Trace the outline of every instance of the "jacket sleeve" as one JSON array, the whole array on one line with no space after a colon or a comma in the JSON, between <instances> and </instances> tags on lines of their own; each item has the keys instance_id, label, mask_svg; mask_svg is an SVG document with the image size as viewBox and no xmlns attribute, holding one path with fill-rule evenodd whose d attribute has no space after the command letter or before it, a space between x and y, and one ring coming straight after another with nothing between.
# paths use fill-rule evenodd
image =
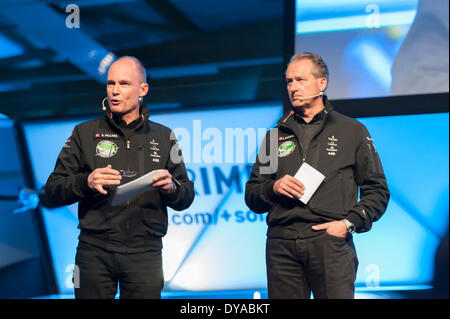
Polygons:
<instances>
[{"instance_id":1,"label":"jacket sleeve","mask_svg":"<svg viewBox=\"0 0 450 319\"><path fill-rule=\"evenodd\" d=\"M264 213L269 211L275 203L278 197L273 190L273 186L276 180L276 171L278 162L277 143L275 143L275 149L270 142L274 140L270 136L270 132L277 133L276 128L267 133L261 147L255 162L252 168L249 180L247 181L245 191L245 201L247 206L255 213ZM277 134L274 134L276 141ZM269 154L265 151L269 149ZM265 163L262 162L263 158Z\"/></svg>"},{"instance_id":2,"label":"jacket sleeve","mask_svg":"<svg viewBox=\"0 0 450 319\"><path fill-rule=\"evenodd\" d=\"M42 205L49 207L55 207L72 204L79 201L93 192L89 187L87 181L90 172L83 171L83 166L82 153L78 129L76 126L71 135L63 147L57 159L54 170L49 177L44 188L45 193L43 198Z\"/></svg>"},{"instance_id":3,"label":"jacket sleeve","mask_svg":"<svg viewBox=\"0 0 450 319\"><path fill-rule=\"evenodd\" d=\"M194 183L189 180L183 159L182 155L181 150L177 141L174 136L174 133L171 133L171 141L170 154L166 169L168 170L172 177L176 186L176 191L173 193L168 195L164 195L165 203L170 207L175 210L180 211L188 208L192 204L195 195L194 190Z\"/></svg>"},{"instance_id":4,"label":"jacket sleeve","mask_svg":"<svg viewBox=\"0 0 450 319\"><path fill-rule=\"evenodd\" d=\"M387 207L390 196L385 176L381 162L372 139L364 125L361 125L361 132L356 152L355 177L356 183L359 187L360 193L360 200L354 207L350 209L347 219L354 224L358 233L368 231L372 228L372 223L378 220L384 213Z\"/></svg>"}]
</instances>

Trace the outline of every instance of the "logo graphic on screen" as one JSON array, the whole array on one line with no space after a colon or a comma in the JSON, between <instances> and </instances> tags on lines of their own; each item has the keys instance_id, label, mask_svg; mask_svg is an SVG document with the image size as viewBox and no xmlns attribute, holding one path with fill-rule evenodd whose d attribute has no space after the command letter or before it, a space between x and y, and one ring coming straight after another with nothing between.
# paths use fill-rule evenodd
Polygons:
<instances>
[{"instance_id":1,"label":"logo graphic on screen","mask_svg":"<svg viewBox=\"0 0 450 319\"><path fill-rule=\"evenodd\" d=\"M286 141L279 146L278 152L278 156L280 157L284 157L292 153L295 149L295 143L291 141Z\"/></svg>"},{"instance_id":2,"label":"logo graphic on screen","mask_svg":"<svg viewBox=\"0 0 450 319\"><path fill-rule=\"evenodd\" d=\"M113 142L108 140L102 140L97 144L96 149L96 154L101 157L106 158L112 157L116 154L118 150L118 146Z\"/></svg>"}]
</instances>

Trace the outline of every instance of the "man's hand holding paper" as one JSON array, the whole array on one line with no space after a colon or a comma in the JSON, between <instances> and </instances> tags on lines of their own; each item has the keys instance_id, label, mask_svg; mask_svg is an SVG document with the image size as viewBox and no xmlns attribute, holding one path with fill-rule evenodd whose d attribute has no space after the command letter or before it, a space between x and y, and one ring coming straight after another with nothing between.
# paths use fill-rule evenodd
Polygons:
<instances>
[{"instance_id":1,"label":"man's hand holding paper","mask_svg":"<svg viewBox=\"0 0 450 319\"><path fill-rule=\"evenodd\" d=\"M116 188L111 204L112 206L116 206L133 199L143 192L150 191L156 189L161 189L163 193L168 194L172 191L168 190L171 186L172 180L172 176L167 170L163 169L159 169L150 172L132 181L119 186Z\"/></svg>"},{"instance_id":2,"label":"man's hand holding paper","mask_svg":"<svg viewBox=\"0 0 450 319\"><path fill-rule=\"evenodd\" d=\"M112 165L108 165L103 168L98 168L93 171L88 177L88 185L91 189L96 190L102 194L107 196L107 191L102 187L109 185L119 185L122 178L117 170L112 169Z\"/></svg>"},{"instance_id":3,"label":"man's hand holding paper","mask_svg":"<svg viewBox=\"0 0 450 319\"><path fill-rule=\"evenodd\" d=\"M165 194L169 194L174 192L176 188L172 178L172 175L165 169L161 169L158 174L153 177L153 180L152 187L159 189Z\"/></svg>"},{"instance_id":4,"label":"man's hand holding paper","mask_svg":"<svg viewBox=\"0 0 450 319\"><path fill-rule=\"evenodd\" d=\"M283 195L293 199L298 199L305 204L307 204L309 200L320 185L325 177L325 176L311 166L306 163L303 163L297 172L294 177L286 175L279 179L275 182L273 188L274 192L278 195Z\"/></svg>"},{"instance_id":5,"label":"man's hand holding paper","mask_svg":"<svg viewBox=\"0 0 450 319\"><path fill-rule=\"evenodd\" d=\"M325 176L313 167L308 164L305 161L301 166L297 172L295 176L296 179L301 180L305 187L304 195L299 199L306 205L310 199L325 178Z\"/></svg>"},{"instance_id":6,"label":"man's hand holding paper","mask_svg":"<svg viewBox=\"0 0 450 319\"><path fill-rule=\"evenodd\" d=\"M302 182L301 182L297 179L289 175L286 175L281 178L277 180L274 184L273 188L274 192L278 195L283 195L288 197L292 199L297 199L301 197L304 193L305 188Z\"/></svg>"}]
</instances>

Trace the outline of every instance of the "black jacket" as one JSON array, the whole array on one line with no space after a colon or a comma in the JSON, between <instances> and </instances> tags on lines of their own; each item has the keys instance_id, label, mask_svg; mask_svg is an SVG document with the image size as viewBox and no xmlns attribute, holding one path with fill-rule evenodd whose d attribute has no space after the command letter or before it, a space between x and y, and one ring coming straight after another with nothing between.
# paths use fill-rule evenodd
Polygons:
<instances>
[{"instance_id":1,"label":"black jacket","mask_svg":"<svg viewBox=\"0 0 450 319\"><path fill-rule=\"evenodd\" d=\"M134 128L124 128L118 124L109 110L105 111L105 117L85 122L76 126L60 153L54 170L49 177L45 186L45 204L55 207L79 202L78 211L80 234L79 239L110 251L126 253L140 252L162 248L162 237L166 234L168 225L167 206L177 210L183 210L190 206L194 197L193 184L188 178L183 161L171 161L170 152L181 155L177 142L169 128L148 120L148 109L144 106ZM110 205L115 186L103 186L109 192L106 196L89 188L87 181L89 174L97 168L104 168L110 163L113 169L138 172L135 177L122 177L121 185L156 169L167 169L177 181L177 191L173 194L165 195L156 190L145 192L133 200L116 207Z\"/></svg>"},{"instance_id":2,"label":"black jacket","mask_svg":"<svg viewBox=\"0 0 450 319\"><path fill-rule=\"evenodd\" d=\"M269 132L264 142L267 150L261 149L252 170L250 178L246 184L245 199L247 206L257 213L269 212L267 219L269 237L294 238L299 238L297 223L305 223L316 224L346 218L355 225L357 232L364 232L370 230L372 223L380 218L386 209L390 195L381 163L372 140L365 126L356 120L343 115L333 110L331 106L327 105L324 112L325 116L322 126L311 140L307 153L303 153L299 137L302 133L293 111L285 115L271 131L277 130L278 136L277 149L281 154L270 154L271 161L278 160L277 170L267 174L261 174L260 168L269 164L262 164L260 160L261 152L269 153ZM287 174L294 176L301 165L305 161L326 176L326 177L306 206L302 202L283 196L279 196L274 193L273 188L275 181ZM285 142L284 146L292 147L288 152L278 149ZM361 194L358 202L358 186Z\"/></svg>"}]
</instances>

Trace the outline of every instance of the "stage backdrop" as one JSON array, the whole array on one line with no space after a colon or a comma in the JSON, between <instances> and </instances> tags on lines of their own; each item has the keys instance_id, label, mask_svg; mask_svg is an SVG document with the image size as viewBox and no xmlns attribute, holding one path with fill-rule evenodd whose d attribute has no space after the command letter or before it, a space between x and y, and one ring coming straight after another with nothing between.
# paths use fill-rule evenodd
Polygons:
<instances>
[{"instance_id":1,"label":"stage backdrop","mask_svg":"<svg viewBox=\"0 0 450 319\"><path fill-rule=\"evenodd\" d=\"M169 229L164 241L163 255L164 259L165 290L203 290L266 289L265 260L265 215L257 215L247 208L244 201L245 185L258 148L267 129L273 127L282 114L282 104L258 104L229 109L215 109L213 105L207 111L181 112L151 116L151 120L161 123L176 131L190 177L195 183L196 198L190 208L182 212L169 211ZM440 240L448 230L448 113L359 119L368 127L383 163L392 195L386 215L367 233L354 235L360 264L357 279L357 287L368 289L390 285L421 285L430 283L433 278L434 255ZM73 293L72 273L78 234L77 205L55 209L42 208L60 293ZM24 122L24 126L36 184L42 188L53 168L58 154L75 125L85 119Z\"/></svg>"}]
</instances>

